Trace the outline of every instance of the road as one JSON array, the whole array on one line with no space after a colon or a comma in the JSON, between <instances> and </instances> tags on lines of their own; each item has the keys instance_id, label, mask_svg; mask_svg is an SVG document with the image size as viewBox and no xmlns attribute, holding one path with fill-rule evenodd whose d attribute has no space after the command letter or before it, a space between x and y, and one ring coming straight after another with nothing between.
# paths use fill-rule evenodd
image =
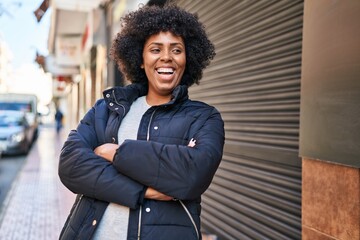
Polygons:
<instances>
[{"instance_id":1,"label":"road","mask_svg":"<svg viewBox=\"0 0 360 240\"><path fill-rule=\"evenodd\" d=\"M11 185L10 192L1 206L0 213L0 239L22 239L51 240L59 239L59 234L73 204L74 203L75 195L63 186L58 176L58 160L61 148L68 131L57 134L54 126L41 125L38 138L27 155L19 158L12 162L9 156L0 160L0 162L5 163L6 170L2 166L0 175L2 179L6 179L7 182L11 182L10 178L14 179L15 175L15 182ZM1 174L11 170L13 172L12 177ZM17 176L14 172L18 171Z\"/></svg>"},{"instance_id":2,"label":"road","mask_svg":"<svg viewBox=\"0 0 360 240\"><path fill-rule=\"evenodd\" d=\"M23 165L26 158L25 154L20 156L2 156L0 159L0 209L3 204L10 189L11 185L16 178L17 175L19 171Z\"/></svg>"}]
</instances>

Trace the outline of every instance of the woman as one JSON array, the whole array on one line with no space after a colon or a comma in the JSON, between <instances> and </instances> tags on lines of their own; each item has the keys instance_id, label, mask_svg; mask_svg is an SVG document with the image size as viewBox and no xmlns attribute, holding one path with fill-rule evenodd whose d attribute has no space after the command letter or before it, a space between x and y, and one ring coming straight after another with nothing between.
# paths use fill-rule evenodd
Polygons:
<instances>
[{"instance_id":1,"label":"woman","mask_svg":"<svg viewBox=\"0 0 360 240\"><path fill-rule=\"evenodd\" d=\"M200 209L201 195L208 187L221 160L224 141L224 127L220 114L215 108L203 103L188 99L188 87L200 81L203 71L215 54L213 45L208 39L203 26L194 15L174 6L167 6L163 8L146 6L122 18L122 29L113 42L111 54L121 70L132 84L125 87L117 87L104 91L104 99L99 100L81 121L76 130L71 131L60 155L59 172L60 177L65 186L79 195L61 233L60 239L201 239L200 228Z\"/></svg>"}]
</instances>

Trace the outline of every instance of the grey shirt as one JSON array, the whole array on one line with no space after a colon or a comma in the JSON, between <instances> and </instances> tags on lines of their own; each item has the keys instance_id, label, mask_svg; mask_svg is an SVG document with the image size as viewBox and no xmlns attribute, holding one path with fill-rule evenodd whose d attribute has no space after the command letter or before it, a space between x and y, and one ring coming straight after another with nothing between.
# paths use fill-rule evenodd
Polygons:
<instances>
[{"instance_id":1,"label":"grey shirt","mask_svg":"<svg viewBox=\"0 0 360 240\"><path fill-rule=\"evenodd\" d=\"M127 238L128 225L129 215L129 208L115 203L110 203L107 208L104 214L94 235L94 240L100 240L104 239L111 240L115 239L122 240L126 240ZM142 96L144 97L140 97L133 102L129 111L122 121L118 131L118 141L120 145L125 139L137 139L137 135L140 122L143 115L151 106L147 104L146 100L146 96Z\"/></svg>"}]
</instances>

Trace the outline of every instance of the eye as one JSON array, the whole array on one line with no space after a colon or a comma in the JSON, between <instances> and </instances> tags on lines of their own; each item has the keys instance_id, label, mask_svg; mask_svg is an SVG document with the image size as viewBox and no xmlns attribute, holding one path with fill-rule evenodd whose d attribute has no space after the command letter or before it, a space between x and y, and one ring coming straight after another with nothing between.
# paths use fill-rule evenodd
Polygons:
<instances>
[{"instance_id":1,"label":"eye","mask_svg":"<svg viewBox=\"0 0 360 240\"><path fill-rule=\"evenodd\" d=\"M176 48L172 50L174 52L172 53L178 54L182 53L182 49Z\"/></svg>"},{"instance_id":2,"label":"eye","mask_svg":"<svg viewBox=\"0 0 360 240\"><path fill-rule=\"evenodd\" d=\"M158 48L153 48L149 50L151 51L149 52L156 54L160 52L160 49Z\"/></svg>"}]
</instances>

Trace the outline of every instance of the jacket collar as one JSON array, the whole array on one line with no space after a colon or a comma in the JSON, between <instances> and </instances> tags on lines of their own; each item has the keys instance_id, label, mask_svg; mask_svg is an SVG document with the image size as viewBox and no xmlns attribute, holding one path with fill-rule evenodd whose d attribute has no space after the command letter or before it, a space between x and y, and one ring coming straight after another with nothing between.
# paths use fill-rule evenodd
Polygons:
<instances>
[{"instance_id":1,"label":"jacket collar","mask_svg":"<svg viewBox=\"0 0 360 240\"><path fill-rule=\"evenodd\" d=\"M103 92L103 96L108 107L110 109L117 112L122 111L128 112L132 103L139 97L143 96L147 94L148 89L147 85L137 83L133 83L124 87L115 87L108 89ZM185 85L178 85L173 91L171 100L167 103L163 104L164 106L173 105L188 99L188 87Z\"/></svg>"},{"instance_id":2,"label":"jacket collar","mask_svg":"<svg viewBox=\"0 0 360 240\"><path fill-rule=\"evenodd\" d=\"M184 101L188 99L188 87L184 85L179 85L174 89L172 93L172 97L170 101L168 103L162 104L165 105L173 105Z\"/></svg>"}]
</instances>

